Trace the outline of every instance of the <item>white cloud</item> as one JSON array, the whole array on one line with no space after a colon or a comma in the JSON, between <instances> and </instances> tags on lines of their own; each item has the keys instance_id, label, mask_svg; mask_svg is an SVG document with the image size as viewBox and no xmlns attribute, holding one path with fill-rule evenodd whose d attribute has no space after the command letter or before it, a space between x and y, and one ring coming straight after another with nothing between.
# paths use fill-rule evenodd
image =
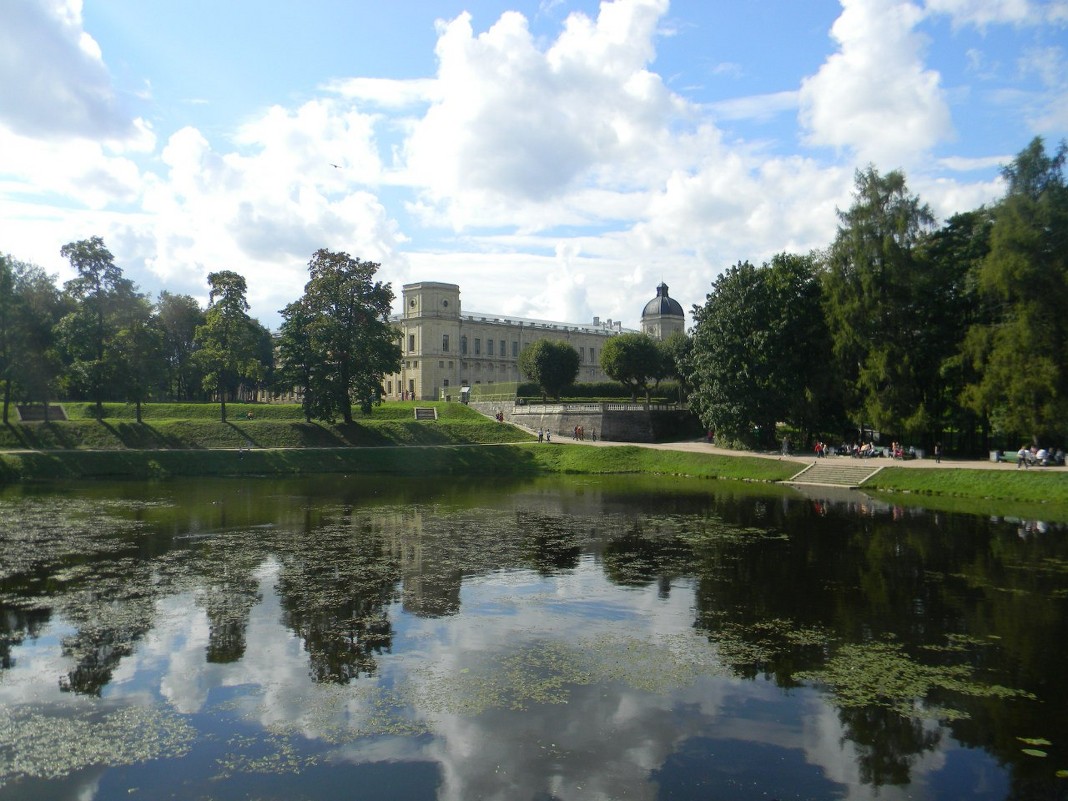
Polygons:
<instances>
[{"instance_id":1,"label":"white cloud","mask_svg":"<svg viewBox=\"0 0 1068 801\"><path fill-rule=\"evenodd\" d=\"M362 77L355 77L329 82L323 85L323 90L353 100L364 100L386 108L402 108L431 101L437 99L438 83L431 79L422 79L400 80Z\"/></svg>"},{"instance_id":2,"label":"white cloud","mask_svg":"<svg viewBox=\"0 0 1068 801\"><path fill-rule=\"evenodd\" d=\"M926 8L931 12L951 15L954 26L971 25L981 28L994 24L1022 24L1036 21L1040 12L1039 5L1028 0L926 0Z\"/></svg>"},{"instance_id":3,"label":"white cloud","mask_svg":"<svg viewBox=\"0 0 1068 801\"><path fill-rule=\"evenodd\" d=\"M0 107L0 122L18 135L49 138L76 136L110 139L138 138L137 122L120 108L98 45L82 28L81 0L42 0L38 2L10 2L4 4L3 23L0 27Z\"/></svg>"},{"instance_id":4,"label":"white cloud","mask_svg":"<svg viewBox=\"0 0 1068 801\"><path fill-rule=\"evenodd\" d=\"M843 12L831 30L840 50L827 59L816 75L803 80L801 88L801 121L810 144L852 151L860 161L870 161L884 171L919 164L929 150L952 135L951 118L937 72L924 68L923 51L927 42L915 29L922 18L922 11L912 3L899 0L843 0Z\"/></svg>"},{"instance_id":5,"label":"white cloud","mask_svg":"<svg viewBox=\"0 0 1068 801\"><path fill-rule=\"evenodd\" d=\"M376 195L356 188L360 181L375 181L382 173L373 144L372 120L326 101L312 101L293 112L274 107L240 129L236 139L243 152L217 153L202 133L189 127L173 134L161 157L169 172L146 191L145 207L154 220L145 230L143 258L147 267L166 284L180 283L180 291L203 294L206 273L226 267L246 276L250 303L270 315L299 296L307 277L304 269L313 252L322 247L349 252L353 257L382 262L404 262L397 248L404 238Z\"/></svg>"},{"instance_id":6,"label":"white cloud","mask_svg":"<svg viewBox=\"0 0 1068 801\"><path fill-rule=\"evenodd\" d=\"M733 99L715 102L711 106L712 113L718 118L728 120L737 120L748 119L765 120L785 111L791 111L797 109L798 103L798 93L794 91L784 91L767 94Z\"/></svg>"},{"instance_id":7,"label":"white cloud","mask_svg":"<svg viewBox=\"0 0 1068 801\"><path fill-rule=\"evenodd\" d=\"M488 31L475 37L468 14L440 26L437 100L416 124L403 150L407 170L426 187L426 203L440 208L454 227L495 222L502 200L521 206L554 202L588 181L619 181L629 166L636 165L666 143L666 127L682 106L646 68L654 55L653 44L657 22L668 6L664 0L625 0L603 4L596 22L578 13L568 16L563 32L548 50L539 50L522 15L507 11Z\"/></svg>"}]
</instances>

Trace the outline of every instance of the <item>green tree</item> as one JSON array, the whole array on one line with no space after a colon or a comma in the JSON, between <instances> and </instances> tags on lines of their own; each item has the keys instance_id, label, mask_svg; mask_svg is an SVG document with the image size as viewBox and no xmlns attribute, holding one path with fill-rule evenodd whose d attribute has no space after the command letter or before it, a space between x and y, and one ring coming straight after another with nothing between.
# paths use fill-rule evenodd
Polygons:
<instances>
[{"instance_id":1,"label":"green tree","mask_svg":"<svg viewBox=\"0 0 1068 801\"><path fill-rule=\"evenodd\" d=\"M15 398L42 403L48 420L49 402L54 395L62 366L55 345L55 330L58 322L71 308L69 299L65 300L52 277L38 267L9 259L7 264L14 269L13 295L8 298L7 339L8 345L4 397L4 417L6 423L10 398Z\"/></svg>"},{"instance_id":2,"label":"green tree","mask_svg":"<svg viewBox=\"0 0 1068 801\"><path fill-rule=\"evenodd\" d=\"M632 401L637 401L638 391L645 392L647 404L649 400L649 382L656 380L662 369L662 360L656 341L645 333L624 333L608 339L601 351L600 363L603 370L610 378L623 384L631 393Z\"/></svg>"},{"instance_id":3,"label":"green tree","mask_svg":"<svg viewBox=\"0 0 1068 801\"><path fill-rule=\"evenodd\" d=\"M316 317L302 298L289 304L279 312L284 320L279 330L278 345L279 362L275 374L276 389L285 391L298 387L301 391L301 402L306 421L310 422L321 413L318 403L317 388L321 385L320 372L324 366L324 360L320 359L312 339L312 324Z\"/></svg>"},{"instance_id":4,"label":"green tree","mask_svg":"<svg viewBox=\"0 0 1068 801\"><path fill-rule=\"evenodd\" d=\"M151 398L161 383L167 369L165 358L165 336L158 319L152 313L152 308L147 299L143 299L136 313L131 314L115 335L114 342L116 354L117 380L123 391L126 400L134 402L137 423L142 423L142 404Z\"/></svg>"},{"instance_id":5,"label":"green tree","mask_svg":"<svg viewBox=\"0 0 1068 801\"><path fill-rule=\"evenodd\" d=\"M923 361L928 388L927 401L935 429L935 441L944 441L943 432L950 430L958 433L958 444L969 453L984 450L987 443L979 439L981 433L988 434L989 422L986 415L977 413L961 402L966 386L978 378L971 359L964 354L966 335L970 327L994 322L996 307L979 293L979 270L989 249L992 214L987 207L952 216L918 248L918 257L922 268L917 280L923 284L921 292L937 299L937 303L926 306L920 351L932 357Z\"/></svg>"},{"instance_id":6,"label":"green tree","mask_svg":"<svg viewBox=\"0 0 1068 801\"><path fill-rule=\"evenodd\" d=\"M680 402L684 401L690 392L689 377L689 363L692 352L693 340L682 331L673 332L667 339L656 343L660 354L661 366L659 372L659 380L672 379L678 382Z\"/></svg>"},{"instance_id":7,"label":"green tree","mask_svg":"<svg viewBox=\"0 0 1068 801\"><path fill-rule=\"evenodd\" d=\"M66 359L69 391L82 395L95 402L98 416L102 415L102 402L115 386L115 362L110 359L113 340L124 319L140 301L135 286L114 262L114 258L99 236L66 244L59 250L77 272L77 277L65 283L65 290L75 303L75 309L59 323L59 340Z\"/></svg>"},{"instance_id":8,"label":"green tree","mask_svg":"<svg viewBox=\"0 0 1068 801\"><path fill-rule=\"evenodd\" d=\"M0 379L3 383L2 422L5 426L8 423L14 373L14 354L19 345L15 321L16 315L15 270L13 261L8 255L0 254Z\"/></svg>"},{"instance_id":9,"label":"green tree","mask_svg":"<svg viewBox=\"0 0 1068 801\"><path fill-rule=\"evenodd\" d=\"M869 423L884 431L916 434L929 430L932 424L926 396L928 375L917 360L941 361L923 350L924 325L940 299L922 280L922 267L915 250L935 224L931 210L908 191L904 175L895 171L882 176L871 166L857 173L853 206L839 214L841 223L829 253L826 280L825 309L833 340L835 356L849 391L848 409L859 424Z\"/></svg>"},{"instance_id":10,"label":"green tree","mask_svg":"<svg viewBox=\"0 0 1068 801\"><path fill-rule=\"evenodd\" d=\"M159 296L156 305L156 316L163 334L166 394L169 398L180 401L190 400L200 395L203 379L201 370L193 356L196 349L195 330L205 322L205 314L193 296L177 295L163 290Z\"/></svg>"},{"instance_id":11,"label":"green tree","mask_svg":"<svg viewBox=\"0 0 1068 801\"><path fill-rule=\"evenodd\" d=\"M546 340L539 340L525 347L519 356L519 367L522 374L539 385L543 393L543 399L548 395L559 401L561 390L574 383L579 371L580 356L573 346L564 341Z\"/></svg>"},{"instance_id":12,"label":"green tree","mask_svg":"<svg viewBox=\"0 0 1068 801\"><path fill-rule=\"evenodd\" d=\"M214 387L220 403L220 420L226 422L226 399L242 381L257 381L263 372L263 365L257 357L260 344L259 325L248 316L247 287L244 277L233 271L210 272L207 278L210 287L209 304L204 323L196 329L194 339L198 347L196 358L204 371L206 385Z\"/></svg>"},{"instance_id":13,"label":"green tree","mask_svg":"<svg viewBox=\"0 0 1068 801\"><path fill-rule=\"evenodd\" d=\"M980 322L970 328L964 350L979 377L965 388L964 401L975 412L990 416L999 431L1030 436L1034 439L1068 435L1068 316L1064 311L1068 274L1068 188L1065 181L1064 166L1068 148L1063 141L1052 156L1047 154L1042 139L1036 137L1002 173L1008 185L1007 193L993 211L994 221L990 234L990 249L979 272L979 285L984 297L997 304L996 318L990 322Z\"/></svg>"},{"instance_id":14,"label":"green tree","mask_svg":"<svg viewBox=\"0 0 1068 801\"><path fill-rule=\"evenodd\" d=\"M690 402L706 427L748 444L772 445L775 441L776 422L788 422L806 432L821 421L820 408L828 406L830 342L820 310L821 290L815 257L781 254L759 268L745 261L729 269L716 280L704 306L694 310L693 344L689 360L691 391Z\"/></svg>"},{"instance_id":15,"label":"green tree","mask_svg":"<svg viewBox=\"0 0 1068 801\"><path fill-rule=\"evenodd\" d=\"M306 397L305 414L312 412L321 419L331 419L339 413L346 424L352 424L352 403L358 403L365 414L370 413L373 404L380 402L381 386L385 375L400 369L401 352L397 342L397 333L388 320L394 296L390 284L373 280L380 265L355 259L345 253L319 249L309 262L309 280L299 304L287 306L281 336L284 347L281 359L292 364L284 369L300 381Z\"/></svg>"}]
</instances>

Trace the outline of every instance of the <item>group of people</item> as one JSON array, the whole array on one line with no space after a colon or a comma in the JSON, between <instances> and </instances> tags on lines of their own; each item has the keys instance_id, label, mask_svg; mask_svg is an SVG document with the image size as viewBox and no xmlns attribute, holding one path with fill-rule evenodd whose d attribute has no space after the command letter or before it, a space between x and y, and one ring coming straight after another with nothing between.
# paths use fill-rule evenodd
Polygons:
<instances>
[{"instance_id":1,"label":"group of people","mask_svg":"<svg viewBox=\"0 0 1068 801\"><path fill-rule=\"evenodd\" d=\"M585 432L583 426L575 426L573 432L573 439L577 441L585 441ZM596 429L592 429L592 440L596 442Z\"/></svg>"},{"instance_id":2,"label":"group of people","mask_svg":"<svg viewBox=\"0 0 1068 801\"><path fill-rule=\"evenodd\" d=\"M1028 468L1032 466L1065 466L1065 452L1062 448L1051 449L1022 445L1017 454L1017 470L1021 467Z\"/></svg>"},{"instance_id":3,"label":"group of people","mask_svg":"<svg viewBox=\"0 0 1068 801\"><path fill-rule=\"evenodd\" d=\"M838 448L828 445L822 441L816 441L813 447L815 455L819 458L834 455L847 455L857 458L864 458L882 455L883 451L875 446L874 442L860 443L854 442L851 446L843 442ZM898 443L894 443L891 453L900 455L905 453ZM784 439L783 452L785 456L787 445Z\"/></svg>"}]
</instances>

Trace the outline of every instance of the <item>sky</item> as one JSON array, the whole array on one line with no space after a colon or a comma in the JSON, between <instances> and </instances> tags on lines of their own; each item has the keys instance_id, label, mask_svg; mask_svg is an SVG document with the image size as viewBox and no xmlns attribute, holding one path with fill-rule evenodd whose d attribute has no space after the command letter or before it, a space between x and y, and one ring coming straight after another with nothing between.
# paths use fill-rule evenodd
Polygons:
<instances>
[{"instance_id":1,"label":"sky","mask_svg":"<svg viewBox=\"0 0 1068 801\"><path fill-rule=\"evenodd\" d=\"M398 297L405 282L440 281L460 284L462 310L576 323L609 318L638 329L641 309L663 281L690 316L721 272L742 260L760 264L779 252L806 253L833 241L840 211L849 207L857 169L899 170L940 220L997 200L1004 192L999 170L1038 135L1052 148L1068 135L1068 0L604 0L396 0L227 0L0 0L0 251L44 268L62 282L74 276L59 250L66 243L100 235L127 277L154 298L161 290L192 295L206 306L208 272L231 269L246 277L251 314L275 330L283 307L301 296L312 253L322 247L376 263Z\"/></svg>"}]
</instances>

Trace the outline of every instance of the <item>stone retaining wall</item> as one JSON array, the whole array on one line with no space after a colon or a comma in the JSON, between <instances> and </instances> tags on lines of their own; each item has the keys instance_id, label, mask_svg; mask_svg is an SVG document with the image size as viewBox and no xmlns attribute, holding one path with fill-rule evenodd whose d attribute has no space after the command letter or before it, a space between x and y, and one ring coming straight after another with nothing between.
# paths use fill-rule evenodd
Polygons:
<instances>
[{"instance_id":1,"label":"stone retaining wall","mask_svg":"<svg viewBox=\"0 0 1068 801\"><path fill-rule=\"evenodd\" d=\"M507 421L535 432L541 430L550 432L554 438L573 438L576 425L583 428L585 438L619 442L654 442L684 434L694 419L687 407L653 404L647 409L643 404L619 403L590 403L514 405L510 403L472 402L470 406L491 417L501 411ZM693 424L694 431L699 430L699 424Z\"/></svg>"}]
</instances>

